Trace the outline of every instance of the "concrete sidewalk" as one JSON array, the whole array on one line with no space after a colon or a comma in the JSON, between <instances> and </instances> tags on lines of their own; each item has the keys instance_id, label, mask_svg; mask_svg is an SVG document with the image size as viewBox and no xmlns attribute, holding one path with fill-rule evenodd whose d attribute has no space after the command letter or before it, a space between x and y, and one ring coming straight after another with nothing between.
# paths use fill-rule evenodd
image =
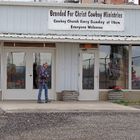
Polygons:
<instances>
[{"instance_id":1,"label":"concrete sidewalk","mask_svg":"<svg viewBox=\"0 0 140 140\"><path fill-rule=\"evenodd\" d=\"M39 104L34 101L1 101L0 104L0 108L6 112L37 112L41 111L48 112L55 112L72 111L140 111L140 109L133 108L128 106L125 106L108 102L98 101L82 101L72 102L54 101L50 102L46 104L46 103Z\"/></svg>"}]
</instances>

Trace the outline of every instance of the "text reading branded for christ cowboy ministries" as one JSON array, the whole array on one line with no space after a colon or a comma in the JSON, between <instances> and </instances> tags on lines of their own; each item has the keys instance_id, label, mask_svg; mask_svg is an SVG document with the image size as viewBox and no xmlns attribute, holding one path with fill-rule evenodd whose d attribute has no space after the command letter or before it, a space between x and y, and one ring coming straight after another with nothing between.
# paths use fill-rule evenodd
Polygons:
<instances>
[{"instance_id":1,"label":"text reading branded for christ cowboy ministries","mask_svg":"<svg viewBox=\"0 0 140 140\"><path fill-rule=\"evenodd\" d=\"M50 9L48 13L48 29L53 30L92 30L111 31L123 31L124 29L124 13L123 11L109 10L82 10L64 9Z\"/></svg>"}]
</instances>

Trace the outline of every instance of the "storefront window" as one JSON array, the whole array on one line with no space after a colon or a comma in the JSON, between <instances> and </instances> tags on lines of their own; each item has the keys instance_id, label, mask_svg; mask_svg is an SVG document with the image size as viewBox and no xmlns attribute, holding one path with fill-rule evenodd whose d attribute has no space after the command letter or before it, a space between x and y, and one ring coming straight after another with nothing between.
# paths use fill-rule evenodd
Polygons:
<instances>
[{"instance_id":1,"label":"storefront window","mask_svg":"<svg viewBox=\"0 0 140 140\"><path fill-rule=\"evenodd\" d=\"M48 64L48 75L49 75L48 79L48 83L47 84L49 89L51 89L51 78L52 64L52 54L50 53L33 53L33 57L34 61L33 66L33 87L34 89L38 89L39 85L38 84L38 79L39 81L38 77L39 79L38 73L39 75L39 70L40 66L42 66L46 61Z\"/></svg>"},{"instance_id":2,"label":"storefront window","mask_svg":"<svg viewBox=\"0 0 140 140\"><path fill-rule=\"evenodd\" d=\"M140 47L138 46L132 46L132 64L131 62L132 66L132 70L131 68L132 72L132 89L140 89Z\"/></svg>"},{"instance_id":3,"label":"storefront window","mask_svg":"<svg viewBox=\"0 0 140 140\"><path fill-rule=\"evenodd\" d=\"M23 52L9 52L7 55L7 89L25 89L25 76L26 78L25 74L26 72L25 59L25 53Z\"/></svg>"},{"instance_id":4,"label":"storefront window","mask_svg":"<svg viewBox=\"0 0 140 140\"><path fill-rule=\"evenodd\" d=\"M128 87L128 61L129 63L128 54L128 46L118 45L101 45L100 48L100 69L99 67L100 72L99 77L100 75L99 81L99 85L100 89L111 89L115 87L113 86L120 86L125 89L129 88Z\"/></svg>"}]
</instances>

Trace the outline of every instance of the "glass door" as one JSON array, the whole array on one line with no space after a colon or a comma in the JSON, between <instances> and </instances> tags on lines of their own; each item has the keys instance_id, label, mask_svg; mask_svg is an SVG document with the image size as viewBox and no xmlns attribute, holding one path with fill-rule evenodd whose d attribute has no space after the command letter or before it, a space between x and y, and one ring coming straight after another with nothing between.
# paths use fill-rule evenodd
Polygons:
<instances>
[{"instance_id":1,"label":"glass door","mask_svg":"<svg viewBox=\"0 0 140 140\"><path fill-rule=\"evenodd\" d=\"M48 95L49 99L53 99L55 98L54 91L54 79L53 81L54 75L53 76L54 72L54 61L53 56L54 58L53 51L44 51L46 50L42 51L40 50L36 51L34 50L30 56L33 56L31 57L32 63L30 64L32 64L30 68L31 68L30 71L32 76L30 80L32 81L29 83L32 83L31 88L32 86L32 90L31 92L38 94L39 82L38 84L39 78L39 70L42 65L46 62L48 63L48 75L49 75L47 84L48 86ZM44 94L41 95L44 97Z\"/></svg>"},{"instance_id":2,"label":"glass door","mask_svg":"<svg viewBox=\"0 0 140 140\"><path fill-rule=\"evenodd\" d=\"M26 54L25 52L7 52L7 89L24 89L27 87L25 86L26 80L26 64L25 60Z\"/></svg>"},{"instance_id":3,"label":"glass door","mask_svg":"<svg viewBox=\"0 0 140 140\"><path fill-rule=\"evenodd\" d=\"M97 50L88 50L84 51L81 51L80 56L80 93L79 100L98 100L98 65L97 61L98 55Z\"/></svg>"},{"instance_id":4,"label":"glass door","mask_svg":"<svg viewBox=\"0 0 140 140\"><path fill-rule=\"evenodd\" d=\"M4 80L3 85L3 99L10 99L14 100L18 99L23 100L37 100L38 92L38 73L39 69L43 63L47 62L49 66L48 67L49 78L48 81L48 89L49 99L55 99L54 84L54 50L48 50L45 48L37 49L39 48L5 48L4 51L3 56L4 54L3 61L4 65L3 70L4 74L3 79ZM42 96L44 95L43 93Z\"/></svg>"},{"instance_id":5,"label":"glass door","mask_svg":"<svg viewBox=\"0 0 140 140\"><path fill-rule=\"evenodd\" d=\"M28 54L26 50L25 52L25 49L11 48L7 48L9 47L5 48L4 49L2 56L3 54L3 84L2 88L3 94L3 99L11 100L24 99L28 99L29 97L29 92L27 84L28 76L27 78L28 66L27 59Z\"/></svg>"}]
</instances>

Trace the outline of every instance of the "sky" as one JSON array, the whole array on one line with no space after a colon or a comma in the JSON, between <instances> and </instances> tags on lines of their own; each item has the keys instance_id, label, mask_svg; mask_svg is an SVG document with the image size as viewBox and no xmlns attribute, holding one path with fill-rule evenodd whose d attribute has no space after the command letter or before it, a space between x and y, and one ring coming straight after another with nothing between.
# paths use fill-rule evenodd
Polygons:
<instances>
[{"instance_id":1,"label":"sky","mask_svg":"<svg viewBox=\"0 0 140 140\"><path fill-rule=\"evenodd\" d=\"M131 1L134 1L134 3L138 4L138 0L131 0ZM130 1L130 0L129 0Z\"/></svg>"},{"instance_id":2,"label":"sky","mask_svg":"<svg viewBox=\"0 0 140 140\"><path fill-rule=\"evenodd\" d=\"M3 1L24 1L26 2L31 1L35 1L33 0L0 0ZM138 2L138 0L129 0L129 2L134 1L135 4L139 3ZM61 1L63 0L59 0Z\"/></svg>"}]
</instances>

